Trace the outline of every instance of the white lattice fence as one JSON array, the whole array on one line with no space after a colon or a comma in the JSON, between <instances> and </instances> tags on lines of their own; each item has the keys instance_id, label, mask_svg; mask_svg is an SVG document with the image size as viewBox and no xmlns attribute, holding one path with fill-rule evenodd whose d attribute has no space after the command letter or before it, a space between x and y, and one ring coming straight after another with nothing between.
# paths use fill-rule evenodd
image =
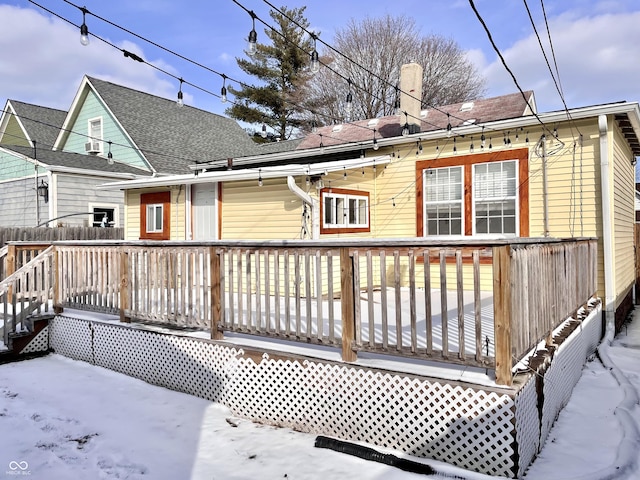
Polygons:
<instances>
[{"instance_id":1,"label":"white lattice fence","mask_svg":"<svg viewBox=\"0 0 640 480\"><path fill-rule=\"evenodd\" d=\"M601 308L594 309L577 329L573 331L570 335L558 348L548 369L545 373L543 390L544 400L541 423L540 444L543 445L559 413L569 400L570 396L582 373L582 369L587 357L594 352L597 343L594 339L600 339L602 335L601 316Z\"/></svg>"},{"instance_id":2,"label":"white lattice fence","mask_svg":"<svg viewBox=\"0 0 640 480\"><path fill-rule=\"evenodd\" d=\"M508 395L397 375L385 374L357 367L322 363L275 360L265 355L259 364L242 356L243 351L204 340L165 334L105 323L56 316L50 325L50 345L58 353L102 366L163 386L226 404L235 414L258 421L397 449L416 456L435 458L468 469L496 475L510 476L513 467L514 424L513 401Z\"/></svg>"},{"instance_id":3,"label":"white lattice fence","mask_svg":"<svg viewBox=\"0 0 640 480\"><path fill-rule=\"evenodd\" d=\"M523 386L512 394L482 386L469 387L407 375L385 373L351 365L276 359L264 354L259 364L245 356L243 350L205 340L138 329L134 327L58 316L49 324L50 346L58 353L106 367L149 382L225 404L237 415L257 421L396 449L415 456L438 459L470 470L508 477L521 476L535 457L560 409L566 402L588 353L593 351L598 338L600 309L596 309L565 341L556 353L544 379L544 403L542 420L539 416L535 375L530 377Z\"/></svg>"}]
</instances>

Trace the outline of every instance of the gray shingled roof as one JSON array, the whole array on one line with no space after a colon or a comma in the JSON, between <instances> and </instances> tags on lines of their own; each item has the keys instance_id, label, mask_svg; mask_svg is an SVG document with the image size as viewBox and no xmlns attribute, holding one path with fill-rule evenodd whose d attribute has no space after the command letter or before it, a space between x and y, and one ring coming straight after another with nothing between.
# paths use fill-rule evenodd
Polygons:
<instances>
[{"instance_id":1,"label":"gray shingled roof","mask_svg":"<svg viewBox=\"0 0 640 480\"><path fill-rule=\"evenodd\" d=\"M17 116L26 130L31 140L35 140L37 145L41 145L46 148L51 149L59 133L65 119L67 112L55 109L22 102L15 100L8 100L14 109ZM11 145L11 139L7 138L3 142Z\"/></svg>"},{"instance_id":2,"label":"gray shingled roof","mask_svg":"<svg viewBox=\"0 0 640 480\"><path fill-rule=\"evenodd\" d=\"M190 173L188 166L197 163L256 154L259 152L257 146L234 120L186 105L182 108L177 107L174 101L152 95L91 77L87 77L91 84L156 170L161 173Z\"/></svg>"},{"instance_id":3,"label":"gray shingled roof","mask_svg":"<svg viewBox=\"0 0 640 480\"><path fill-rule=\"evenodd\" d=\"M296 150L304 139L304 137L293 139L283 141L272 142L257 144L259 154L269 154L285 152L292 151Z\"/></svg>"},{"instance_id":4,"label":"gray shingled roof","mask_svg":"<svg viewBox=\"0 0 640 480\"><path fill-rule=\"evenodd\" d=\"M38 162L47 165L88 170L97 171L107 173L129 173L139 175L150 175L152 173L120 163L109 164L106 158L90 155L59 151L55 151L48 149L40 149L36 148L36 155ZM4 145L3 148L13 151L33 159L33 149L29 147L19 146L10 146Z\"/></svg>"},{"instance_id":5,"label":"gray shingled roof","mask_svg":"<svg viewBox=\"0 0 640 480\"><path fill-rule=\"evenodd\" d=\"M426 110L426 116L421 121L421 132L426 132L446 129L448 122L455 128L468 121L478 124L519 117L527 114L527 103L520 92L486 99L475 100L470 110L461 111L462 103L452 104ZM370 124L371 120L363 120L343 124L338 131L331 125L318 128L317 133L308 135L299 145L298 149L318 148L321 133L324 146L358 142L372 141L374 127L378 139L400 136L405 119L401 116L393 115L378 118L375 125ZM528 90L525 94L527 101L531 102L533 92Z\"/></svg>"}]
</instances>

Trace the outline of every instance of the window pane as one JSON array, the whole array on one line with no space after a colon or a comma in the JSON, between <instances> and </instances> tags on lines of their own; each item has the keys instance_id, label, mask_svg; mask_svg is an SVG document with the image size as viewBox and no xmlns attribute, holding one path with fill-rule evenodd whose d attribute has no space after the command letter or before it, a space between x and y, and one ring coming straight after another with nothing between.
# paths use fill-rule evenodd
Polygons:
<instances>
[{"instance_id":1,"label":"window pane","mask_svg":"<svg viewBox=\"0 0 640 480\"><path fill-rule=\"evenodd\" d=\"M151 232L155 231L154 224L154 206L152 205L148 205L147 207L146 222L146 230L147 232Z\"/></svg>"},{"instance_id":2,"label":"window pane","mask_svg":"<svg viewBox=\"0 0 640 480\"><path fill-rule=\"evenodd\" d=\"M324 217L325 224L331 224L335 223L333 220L332 214L333 210L333 200L331 197L325 196L324 201Z\"/></svg>"},{"instance_id":3,"label":"window pane","mask_svg":"<svg viewBox=\"0 0 640 480\"><path fill-rule=\"evenodd\" d=\"M346 214L344 202L344 198L339 197L335 199L335 223L337 224L344 225L345 221L345 216Z\"/></svg>"},{"instance_id":4,"label":"window pane","mask_svg":"<svg viewBox=\"0 0 640 480\"><path fill-rule=\"evenodd\" d=\"M516 201L517 197L517 161L505 161L503 162L495 162L474 165L473 189L475 220L474 218L475 233L482 234L490 233L495 234L515 234L517 223Z\"/></svg>"},{"instance_id":5,"label":"window pane","mask_svg":"<svg viewBox=\"0 0 640 480\"><path fill-rule=\"evenodd\" d=\"M367 203L365 199L360 199L358 202L359 206L358 211L358 223L362 225L366 225L368 222L367 207Z\"/></svg>"},{"instance_id":6,"label":"window pane","mask_svg":"<svg viewBox=\"0 0 640 480\"><path fill-rule=\"evenodd\" d=\"M163 208L161 205L157 205L155 211L155 227L156 231L162 231L163 229Z\"/></svg>"},{"instance_id":7,"label":"window pane","mask_svg":"<svg viewBox=\"0 0 640 480\"><path fill-rule=\"evenodd\" d=\"M357 200L352 198L351 197L348 201L348 207L349 205L348 214L348 218L347 223L352 224L356 224L358 223L357 218Z\"/></svg>"}]
</instances>

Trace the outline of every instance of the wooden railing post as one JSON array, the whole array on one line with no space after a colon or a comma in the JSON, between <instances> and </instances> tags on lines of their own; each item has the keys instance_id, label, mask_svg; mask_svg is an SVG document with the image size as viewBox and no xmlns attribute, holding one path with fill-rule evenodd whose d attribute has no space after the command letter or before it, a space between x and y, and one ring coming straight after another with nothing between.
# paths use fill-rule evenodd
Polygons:
<instances>
[{"instance_id":1,"label":"wooden railing post","mask_svg":"<svg viewBox=\"0 0 640 480\"><path fill-rule=\"evenodd\" d=\"M129 288L130 282L129 278L128 257L128 253L124 250L120 252L120 312L120 321L126 323L130 323L130 317L126 315L126 312L129 308Z\"/></svg>"},{"instance_id":2,"label":"wooden railing post","mask_svg":"<svg viewBox=\"0 0 640 480\"><path fill-rule=\"evenodd\" d=\"M509 386L512 384L512 350L511 327L512 316L511 287L511 249L508 245L493 248L493 278L495 353L495 361L496 383Z\"/></svg>"},{"instance_id":3,"label":"wooden railing post","mask_svg":"<svg viewBox=\"0 0 640 480\"><path fill-rule=\"evenodd\" d=\"M220 253L217 252L215 247L211 247L210 252L211 291L211 323L210 327L212 340L222 340L224 336L222 331L220 328L222 321L221 300L221 268Z\"/></svg>"},{"instance_id":4,"label":"wooden railing post","mask_svg":"<svg viewBox=\"0 0 640 480\"><path fill-rule=\"evenodd\" d=\"M62 276L60 270L59 253L58 248L54 246L53 253L52 271L53 291L53 309L55 314L59 314L63 312L62 302L61 295L61 285L60 285Z\"/></svg>"},{"instance_id":5,"label":"wooden railing post","mask_svg":"<svg viewBox=\"0 0 640 480\"><path fill-rule=\"evenodd\" d=\"M341 247L340 252L341 278L341 299L342 321L342 360L346 362L354 362L358 358L352 344L355 338L355 316L353 272L353 260L349 253L349 247Z\"/></svg>"},{"instance_id":6,"label":"wooden railing post","mask_svg":"<svg viewBox=\"0 0 640 480\"><path fill-rule=\"evenodd\" d=\"M7 254L5 260L5 268L6 278L13 274L16 270L16 264L17 260L16 255L16 246L12 244L8 244ZM7 290L7 301L12 303L13 299L13 286L9 286Z\"/></svg>"}]
</instances>

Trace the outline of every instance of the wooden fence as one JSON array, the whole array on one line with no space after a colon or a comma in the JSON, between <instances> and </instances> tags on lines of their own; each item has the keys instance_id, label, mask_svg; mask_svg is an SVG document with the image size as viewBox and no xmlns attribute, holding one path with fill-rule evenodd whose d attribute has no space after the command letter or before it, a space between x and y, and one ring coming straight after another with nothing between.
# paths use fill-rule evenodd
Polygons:
<instances>
[{"instance_id":1,"label":"wooden fence","mask_svg":"<svg viewBox=\"0 0 640 480\"><path fill-rule=\"evenodd\" d=\"M271 337L341 348L344 361L354 361L360 351L496 369L497 383L510 385L512 367L520 358L592 297L597 289L596 239L515 239L511 241L428 242L423 240L344 240L338 241L184 242L56 242L51 253L52 284L46 288L56 306L118 313L123 321L133 319L183 327L210 329L212 338L221 339L224 331ZM35 245L11 244L7 260L20 258L22 251L30 248L33 256ZM8 291L24 288L13 281L0 283Z\"/></svg>"},{"instance_id":2,"label":"wooden fence","mask_svg":"<svg viewBox=\"0 0 640 480\"><path fill-rule=\"evenodd\" d=\"M120 240L124 239L124 228L71 227L48 228L44 227L18 227L12 228L4 227L0 227L0 248L11 242L24 241L46 243L50 243L55 241L76 240Z\"/></svg>"}]
</instances>

